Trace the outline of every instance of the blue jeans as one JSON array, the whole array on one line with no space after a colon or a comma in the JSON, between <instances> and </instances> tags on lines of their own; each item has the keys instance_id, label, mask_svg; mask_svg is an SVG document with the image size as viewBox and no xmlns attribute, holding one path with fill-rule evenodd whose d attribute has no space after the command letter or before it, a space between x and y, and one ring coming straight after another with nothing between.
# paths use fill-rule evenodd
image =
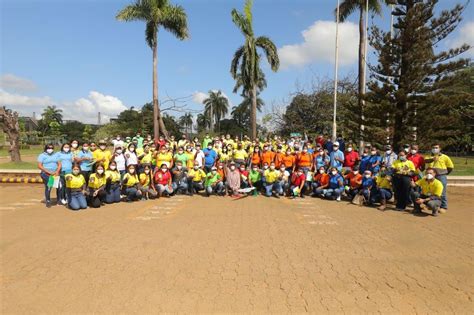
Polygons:
<instances>
[{"instance_id":1,"label":"blue jeans","mask_svg":"<svg viewBox=\"0 0 474 315\"><path fill-rule=\"evenodd\" d=\"M443 185L443 190L441 198L441 208L446 209L448 208L447 193L447 175L440 175L436 176L436 179L440 180Z\"/></svg>"},{"instance_id":2,"label":"blue jeans","mask_svg":"<svg viewBox=\"0 0 474 315\"><path fill-rule=\"evenodd\" d=\"M121 198L121 196L120 198L121 192L120 185L116 184L112 184L109 190L106 191L106 195L105 202L109 204L111 203L115 203L120 202Z\"/></svg>"},{"instance_id":3,"label":"blue jeans","mask_svg":"<svg viewBox=\"0 0 474 315\"><path fill-rule=\"evenodd\" d=\"M218 194L223 192L224 188L224 184L222 182L218 182L214 187L210 186L207 186L206 189L206 193L209 195L213 193L214 192Z\"/></svg>"},{"instance_id":4,"label":"blue jeans","mask_svg":"<svg viewBox=\"0 0 474 315\"><path fill-rule=\"evenodd\" d=\"M43 172L41 172L40 175L43 181L45 187L45 191L44 193L46 202L51 202L51 196L50 198L52 188L48 187L49 175ZM59 190L57 190L57 196L58 202L60 199Z\"/></svg>"},{"instance_id":5,"label":"blue jeans","mask_svg":"<svg viewBox=\"0 0 474 315\"><path fill-rule=\"evenodd\" d=\"M341 196L342 193L344 189L343 187L339 188L331 188L325 189L323 193L325 198L331 198L335 199Z\"/></svg>"},{"instance_id":6,"label":"blue jeans","mask_svg":"<svg viewBox=\"0 0 474 315\"><path fill-rule=\"evenodd\" d=\"M183 180L179 182L172 182L173 191L177 193L182 192L186 192L188 189L188 182L187 184L186 179Z\"/></svg>"},{"instance_id":7,"label":"blue jeans","mask_svg":"<svg viewBox=\"0 0 474 315\"><path fill-rule=\"evenodd\" d=\"M87 209L87 201L83 193L81 192L72 192L69 197L68 200L68 205L71 210Z\"/></svg>"},{"instance_id":8,"label":"blue jeans","mask_svg":"<svg viewBox=\"0 0 474 315\"><path fill-rule=\"evenodd\" d=\"M265 192L267 197L271 196L273 191L278 194L283 194L283 190L279 182L275 182L273 183L266 183L265 186Z\"/></svg>"},{"instance_id":9,"label":"blue jeans","mask_svg":"<svg viewBox=\"0 0 474 315\"><path fill-rule=\"evenodd\" d=\"M141 193L137 188L133 187L129 187L125 189L125 192L127 196L127 200L130 201L135 201L141 198L142 194Z\"/></svg>"}]
</instances>

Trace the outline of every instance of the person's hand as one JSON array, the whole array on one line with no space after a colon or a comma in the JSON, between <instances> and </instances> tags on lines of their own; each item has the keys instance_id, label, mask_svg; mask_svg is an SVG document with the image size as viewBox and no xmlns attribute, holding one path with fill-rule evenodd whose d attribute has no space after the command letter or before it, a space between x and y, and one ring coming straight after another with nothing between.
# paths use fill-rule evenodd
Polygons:
<instances>
[{"instance_id":1,"label":"person's hand","mask_svg":"<svg viewBox=\"0 0 474 315\"><path fill-rule=\"evenodd\" d=\"M94 190L93 197L96 197L98 193L98 190L96 190L95 192Z\"/></svg>"},{"instance_id":2,"label":"person's hand","mask_svg":"<svg viewBox=\"0 0 474 315\"><path fill-rule=\"evenodd\" d=\"M72 179L72 175L68 174L69 175L66 175L65 179L68 181Z\"/></svg>"},{"instance_id":3,"label":"person's hand","mask_svg":"<svg viewBox=\"0 0 474 315\"><path fill-rule=\"evenodd\" d=\"M418 199L417 198L415 202L418 204L421 204L425 201L423 199L419 198Z\"/></svg>"},{"instance_id":4,"label":"person's hand","mask_svg":"<svg viewBox=\"0 0 474 315\"><path fill-rule=\"evenodd\" d=\"M58 171L54 173L54 176L59 176L59 171Z\"/></svg>"}]
</instances>

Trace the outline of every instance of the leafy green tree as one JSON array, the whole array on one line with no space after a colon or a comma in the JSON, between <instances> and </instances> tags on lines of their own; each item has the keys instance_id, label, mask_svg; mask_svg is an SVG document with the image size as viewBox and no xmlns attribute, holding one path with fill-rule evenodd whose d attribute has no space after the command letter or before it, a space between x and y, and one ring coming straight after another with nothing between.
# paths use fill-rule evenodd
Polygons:
<instances>
[{"instance_id":1,"label":"leafy green tree","mask_svg":"<svg viewBox=\"0 0 474 315\"><path fill-rule=\"evenodd\" d=\"M252 4L253 0L246 0L243 13L238 12L235 8L231 13L233 22L239 29L245 37L245 41L244 45L238 48L234 55L231 65L230 73L235 80L240 80L243 88L250 92L252 102L250 118L251 127L250 134L252 138L256 138L257 134L257 124L256 120L257 112L257 104L258 84L262 79L262 72L260 68L260 55L258 54L257 47L262 49L272 70L276 72L279 67L279 59L276 46L269 38L264 36L256 37L253 30Z\"/></svg>"},{"instance_id":2,"label":"leafy green tree","mask_svg":"<svg viewBox=\"0 0 474 315\"><path fill-rule=\"evenodd\" d=\"M62 110L63 109L60 109L55 106L47 106L44 110L42 114L42 119L46 124L50 125L50 123L54 121L58 123L58 124L62 124L63 119Z\"/></svg>"},{"instance_id":3,"label":"leafy green tree","mask_svg":"<svg viewBox=\"0 0 474 315\"><path fill-rule=\"evenodd\" d=\"M181 129L179 124L175 117L167 114L164 114L163 117L164 122L168 127L168 129L169 135L173 135L177 138L179 137L181 133Z\"/></svg>"},{"instance_id":4,"label":"leafy green tree","mask_svg":"<svg viewBox=\"0 0 474 315\"><path fill-rule=\"evenodd\" d=\"M204 130L208 130L208 128L210 128L210 117L202 113L201 113L197 115L197 122L198 132L200 133L204 131Z\"/></svg>"},{"instance_id":5,"label":"leafy green tree","mask_svg":"<svg viewBox=\"0 0 474 315\"><path fill-rule=\"evenodd\" d=\"M136 0L134 4L128 5L117 14L116 19L123 21L134 21L138 20L146 23L146 29L145 34L147 43L153 52L153 107L154 111L153 118L154 139L158 139L161 128L164 135L168 136L166 128L160 110L158 99L157 53L158 35L158 30L161 27L168 31L181 40L187 39L188 35L187 17L183 7L170 4L168 0Z\"/></svg>"},{"instance_id":6,"label":"leafy green tree","mask_svg":"<svg viewBox=\"0 0 474 315\"><path fill-rule=\"evenodd\" d=\"M92 138L93 129L92 128L90 125L85 125L82 134L82 140L85 141L90 141Z\"/></svg>"},{"instance_id":7,"label":"leafy green tree","mask_svg":"<svg viewBox=\"0 0 474 315\"><path fill-rule=\"evenodd\" d=\"M440 42L456 29L461 20L465 7L457 4L453 9L441 11L438 17L435 13L436 0L396 0L394 14L397 18L392 36L375 25L372 29L371 43L378 58L378 65L371 67L371 81L368 86L369 90L367 95L368 135L380 142L385 142L387 138L397 148L422 138L419 133L425 133L429 130L439 128L439 113L447 114L450 112L442 111L445 106L454 107L455 99L445 98L446 103L440 106L435 106L432 102L435 97L439 97L445 88L455 85L457 78L456 73L469 65L469 60L459 56L470 48L467 43L457 48L446 51L439 50ZM420 128L422 120L428 119L432 122L425 128ZM432 134L431 141L436 140Z\"/></svg>"},{"instance_id":8,"label":"leafy green tree","mask_svg":"<svg viewBox=\"0 0 474 315\"><path fill-rule=\"evenodd\" d=\"M184 128L186 133L189 134L190 130L192 129L193 119L193 115L190 113L186 113L185 115L181 116L179 120L179 124Z\"/></svg>"},{"instance_id":9,"label":"leafy green tree","mask_svg":"<svg viewBox=\"0 0 474 315\"><path fill-rule=\"evenodd\" d=\"M69 141L76 139L74 140L82 140L82 137L85 126L84 124L78 121L69 121L62 125L61 126L61 133L65 135L68 140Z\"/></svg>"},{"instance_id":10,"label":"leafy green tree","mask_svg":"<svg viewBox=\"0 0 474 315\"><path fill-rule=\"evenodd\" d=\"M218 126L218 130L220 130L219 123L221 119L227 114L229 105L228 99L224 96L220 90L216 92L214 91L209 91L209 96L202 102L205 106L205 115L209 116L210 122L210 129L214 132L214 120Z\"/></svg>"}]
</instances>

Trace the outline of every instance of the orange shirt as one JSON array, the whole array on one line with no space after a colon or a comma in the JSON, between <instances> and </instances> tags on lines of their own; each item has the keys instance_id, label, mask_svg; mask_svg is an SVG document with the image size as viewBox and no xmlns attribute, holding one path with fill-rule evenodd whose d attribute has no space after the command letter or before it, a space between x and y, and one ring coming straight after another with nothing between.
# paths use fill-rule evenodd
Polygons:
<instances>
[{"instance_id":1,"label":"orange shirt","mask_svg":"<svg viewBox=\"0 0 474 315\"><path fill-rule=\"evenodd\" d=\"M321 185L319 186L327 185L329 182L329 175L325 173L323 174L318 173L318 174L314 176L314 182L317 182Z\"/></svg>"},{"instance_id":2,"label":"orange shirt","mask_svg":"<svg viewBox=\"0 0 474 315\"><path fill-rule=\"evenodd\" d=\"M302 152L297 155L297 166L300 167L307 167L311 166L312 159L312 155L311 154Z\"/></svg>"},{"instance_id":3,"label":"orange shirt","mask_svg":"<svg viewBox=\"0 0 474 315\"><path fill-rule=\"evenodd\" d=\"M271 151L266 151L262 153L262 163L268 163L269 166L270 164L270 163L274 161L275 155L275 153Z\"/></svg>"},{"instance_id":4,"label":"orange shirt","mask_svg":"<svg viewBox=\"0 0 474 315\"><path fill-rule=\"evenodd\" d=\"M251 163L252 164L254 164L260 166L261 160L261 158L260 153L258 153L254 152L253 154L252 152Z\"/></svg>"},{"instance_id":5,"label":"orange shirt","mask_svg":"<svg viewBox=\"0 0 474 315\"><path fill-rule=\"evenodd\" d=\"M282 158L282 162L285 166L287 168L293 167L293 166L295 162L295 156L291 154L290 155L286 155L286 153Z\"/></svg>"},{"instance_id":6,"label":"orange shirt","mask_svg":"<svg viewBox=\"0 0 474 315\"><path fill-rule=\"evenodd\" d=\"M349 174L344 177L349 180L350 186L352 189L357 188L361 186L362 176L361 174L354 175L351 171Z\"/></svg>"},{"instance_id":7,"label":"orange shirt","mask_svg":"<svg viewBox=\"0 0 474 315\"><path fill-rule=\"evenodd\" d=\"M223 167L222 169L219 168L218 167L217 172L220 176L220 177L222 180L223 182L225 179L225 170Z\"/></svg>"},{"instance_id":8,"label":"orange shirt","mask_svg":"<svg viewBox=\"0 0 474 315\"><path fill-rule=\"evenodd\" d=\"M276 153L275 158L275 164L276 168L280 168L281 164L282 166L284 155L285 157L285 154L280 152L281 153Z\"/></svg>"}]
</instances>

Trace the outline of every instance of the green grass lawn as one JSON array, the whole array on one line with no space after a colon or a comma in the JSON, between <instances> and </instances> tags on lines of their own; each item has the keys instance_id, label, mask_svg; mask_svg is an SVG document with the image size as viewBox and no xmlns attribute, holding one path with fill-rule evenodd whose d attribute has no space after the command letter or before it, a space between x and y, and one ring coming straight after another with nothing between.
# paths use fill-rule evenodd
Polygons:
<instances>
[{"instance_id":1,"label":"green grass lawn","mask_svg":"<svg viewBox=\"0 0 474 315\"><path fill-rule=\"evenodd\" d=\"M452 160L454 164L454 169L451 175L460 176L474 176L474 157L451 157Z\"/></svg>"},{"instance_id":2,"label":"green grass lawn","mask_svg":"<svg viewBox=\"0 0 474 315\"><path fill-rule=\"evenodd\" d=\"M31 146L30 149L25 149L20 151L20 154L23 155L39 155L42 151L43 153L44 147L42 146ZM9 152L8 151L5 147L0 150L0 157L5 157L9 156Z\"/></svg>"},{"instance_id":3,"label":"green grass lawn","mask_svg":"<svg viewBox=\"0 0 474 315\"><path fill-rule=\"evenodd\" d=\"M0 163L0 169L11 169L24 170L37 169L37 164L32 162L16 162L18 163L12 162L6 162L4 163Z\"/></svg>"}]
</instances>

